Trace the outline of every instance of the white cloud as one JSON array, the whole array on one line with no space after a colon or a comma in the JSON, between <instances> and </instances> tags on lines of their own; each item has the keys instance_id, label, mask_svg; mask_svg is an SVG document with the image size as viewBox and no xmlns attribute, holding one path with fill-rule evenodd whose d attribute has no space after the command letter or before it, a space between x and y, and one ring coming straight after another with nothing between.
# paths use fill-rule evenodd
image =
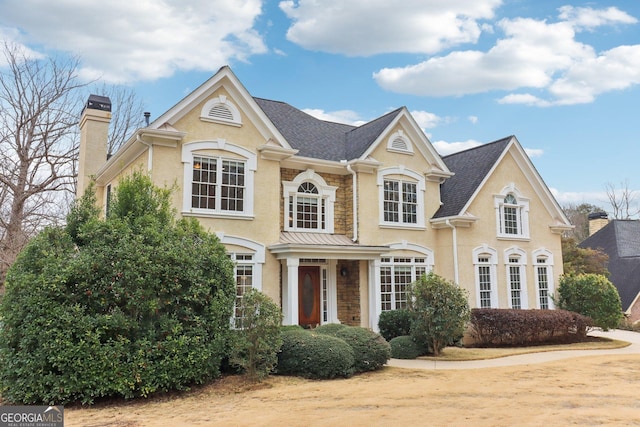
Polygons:
<instances>
[{"instance_id":1,"label":"white cloud","mask_svg":"<svg viewBox=\"0 0 640 427\"><path fill-rule=\"evenodd\" d=\"M538 149L524 148L525 151L530 158L542 157L544 153L544 150L542 149Z\"/></svg>"},{"instance_id":2,"label":"white cloud","mask_svg":"<svg viewBox=\"0 0 640 427\"><path fill-rule=\"evenodd\" d=\"M459 142L447 142L442 140L433 142L432 144L436 150L440 155L444 156L479 146L482 144L478 141L470 139L470 140Z\"/></svg>"},{"instance_id":3,"label":"white cloud","mask_svg":"<svg viewBox=\"0 0 640 427\"><path fill-rule=\"evenodd\" d=\"M609 208L610 206L606 192L602 191L582 192L564 192L554 188L550 188L551 192L561 206L574 205L578 205L583 203L587 203L604 208Z\"/></svg>"},{"instance_id":4,"label":"white cloud","mask_svg":"<svg viewBox=\"0 0 640 427\"><path fill-rule=\"evenodd\" d=\"M359 114L351 110L341 110L330 112L326 112L321 109L301 109L306 113L318 119L331 122L346 124L357 126L364 124L366 122L360 118Z\"/></svg>"},{"instance_id":5,"label":"white cloud","mask_svg":"<svg viewBox=\"0 0 640 427\"><path fill-rule=\"evenodd\" d=\"M477 21L493 18L495 9L502 4L502 0L449 0L445 2L437 0L423 0L409 3L404 0L286 0L279 3L280 7L293 22L287 33L287 39L307 49L356 56L366 56L383 53L435 53L449 47L464 43L475 43L484 28Z\"/></svg>"},{"instance_id":6,"label":"white cloud","mask_svg":"<svg viewBox=\"0 0 640 427\"><path fill-rule=\"evenodd\" d=\"M443 122L443 118L442 118L435 114L430 112L417 110L415 111L411 111L411 115L413 116L417 123L423 130L433 128L437 126Z\"/></svg>"},{"instance_id":7,"label":"white cloud","mask_svg":"<svg viewBox=\"0 0 640 427\"><path fill-rule=\"evenodd\" d=\"M170 76L177 70L203 70L214 71L233 60L244 61L251 55L267 52L261 36L253 29L254 20L261 14L261 0L221 0L213 2L205 0L143 0L139 1L117 0L106 2L82 2L67 0L45 2L34 0L22 0L18 2L3 2L0 6L0 25L12 31L17 28L26 39L22 42L79 56L82 62L81 77L88 79L100 77L109 82L118 83L155 79Z\"/></svg>"},{"instance_id":8,"label":"white cloud","mask_svg":"<svg viewBox=\"0 0 640 427\"><path fill-rule=\"evenodd\" d=\"M638 22L633 17L615 8L601 10L568 7L561 9L559 22L549 23L545 20L538 20L526 18L503 19L496 25L505 34L486 52L474 50L455 51L443 56L436 56L420 63L403 67L384 68L373 74L376 82L386 90L425 96L441 96L462 95L487 92L492 90L511 91L529 88L542 92L542 96L536 96L529 93L512 93L500 98L500 103L517 103L541 107L592 102L598 94L617 89L622 89L640 83L640 45L622 46L597 54L592 46L576 41L576 32L586 28L593 29L600 25L627 24Z\"/></svg>"},{"instance_id":9,"label":"white cloud","mask_svg":"<svg viewBox=\"0 0 640 427\"><path fill-rule=\"evenodd\" d=\"M478 122L479 118L477 116L471 115L466 118L473 124L479 123Z\"/></svg>"}]
</instances>

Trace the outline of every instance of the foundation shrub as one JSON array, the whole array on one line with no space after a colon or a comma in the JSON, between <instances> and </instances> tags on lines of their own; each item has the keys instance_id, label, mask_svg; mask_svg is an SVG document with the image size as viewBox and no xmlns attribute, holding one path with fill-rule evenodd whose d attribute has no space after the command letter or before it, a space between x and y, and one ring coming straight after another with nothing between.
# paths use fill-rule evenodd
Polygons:
<instances>
[{"instance_id":1,"label":"foundation shrub","mask_svg":"<svg viewBox=\"0 0 640 427\"><path fill-rule=\"evenodd\" d=\"M398 336L405 336L410 334L411 322L412 319L410 310L401 309L396 310L384 311L380 315L378 325L380 333L387 341L389 341Z\"/></svg>"},{"instance_id":2,"label":"foundation shrub","mask_svg":"<svg viewBox=\"0 0 640 427\"><path fill-rule=\"evenodd\" d=\"M338 333L337 332L345 329L350 327L350 326L343 324L334 323L331 323L327 324L321 325L315 328L314 329L315 332L334 336Z\"/></svg>"},{"instance_id":3,"label":"foundation shrub","mask_svg":"<svg viewBox=\"0 0 640 427\"><path fill-rule=\"evenodd\" d=\"M92 190L88 190L69 215L66 227L47 228L30 242L8 272L5 295L0 308L3 326L0 330L0 391L5 401L26 404L63 404L71 402L92 403L96 398L146 396L157 391L180 390L219 376L222 358L227 354L230 332L229 324L235 295L233 264L215 235L207 233L194 221L175 221L170 210L170 192L154 187L147 175L135 174L121 181L106 219L99 219Z\"/></svg>"},{"instance_id":4,"label":"foundation shrub","mask_svg":"<svg viewBox=\"0 0 640 427\"><path fill-rule=\"evenodd\" d=\"M428 350L417 344L410 335L405 335L403 336L399 336L394 338L389 342L391 350L391 357L398 359L415 359L420 356L427 354Z\"/></svg>"},{"instance_id":5,"label":"foundation shrub","mask_svg":"<svg viewBox=\"0 0 640 427\"><path fill-rule=\"evenodd\" d=\"M282 343L281 351L278 355L278 361L276 369L276 374L299 376L312 379L329 379L341 377L346 378L352 376L354 372L354 352L351 346L341 339L330 335L299 329L281 329Z\"/></svg>"},{"instance_id":6,"label":"foundation shrub","mask_svg":"<svg viewBox=\"0 0 640 427\"><path fill-rule=\"evenodd\" d=\"M391 356L391 351L389 343L379 334L365 328L346 326L336 328L331 325L327 325L314 329L319 333L325 333L341 339L351 346L354 352L354 368L356 373L370 371L378 369L384 366Z\"/></svg>"},{"instance_id":7,"label":"foundation shrub","mask_svg":"<svg viewBox=\"0 0 640 427\"><path fill-rule=\"evenodd\" d=\"M565 275L561 277L558 289L558 299L557 304L559 308L576 312L593 319L594 326L607 330L611 328L616 328L623 317L620 297L617 289L604 275L596 274L580 274L576 275Z\"/></svg>"},{"instance_id":8,"label":"foundation shrub","mask_svg":"<svg viewBox=\"0 0 640 427\"><path fill-rule=\"evenodd\" d=\"M591 319L574 312L563 310L526 310L504 309L472 309L469 330L476 347L527 346L554 343L566 343L583 341L592 323Z\"/></svg>"}]
</instances>

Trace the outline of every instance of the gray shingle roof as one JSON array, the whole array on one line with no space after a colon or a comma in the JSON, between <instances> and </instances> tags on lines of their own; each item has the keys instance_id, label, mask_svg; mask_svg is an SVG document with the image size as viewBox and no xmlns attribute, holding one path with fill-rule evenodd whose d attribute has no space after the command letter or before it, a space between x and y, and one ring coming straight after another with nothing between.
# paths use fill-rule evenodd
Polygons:
<instances>
[{"instance_id":1,"label":"gray shingle roof","mask_svg":"<svg viewBox=\"0 0 640 427\"><path fill-rule=\"evenodd\" d=\"M602 249L609 257L608 269L610 273L609 279L617 288L621 298L623 310L627 310L640 291L640 220L612 220L603 228L589 237L578 245L584 248Z\"/></svg>"},{"instance_id":2,"label":"gray shingle roof","mask_svg":"<svg viewBox=\"0 0 640 427\"><path fill-rule=\"evenodd\" d=\"M505 138L460 152L443 157L445 164L455 175L447 179L441 186L441 200L443 204L433 217L440 218L463 214L462 210L506 148L512 136Z\"/></svg>"},{"instance_id":3,"label":"gray shingle roof","mask_svg":"<svg viewBox=\"0 0 640 427\"><path fill-rule=\"evenodd\" d=\"M320 120L286 103L258 98L253 98L278 130L293 148L299 150L299 156L335 161L350 160L360 157L386 128L402 109L398 109L379 118L358 127L344 124Z\"/></svg>"}]
</instances>

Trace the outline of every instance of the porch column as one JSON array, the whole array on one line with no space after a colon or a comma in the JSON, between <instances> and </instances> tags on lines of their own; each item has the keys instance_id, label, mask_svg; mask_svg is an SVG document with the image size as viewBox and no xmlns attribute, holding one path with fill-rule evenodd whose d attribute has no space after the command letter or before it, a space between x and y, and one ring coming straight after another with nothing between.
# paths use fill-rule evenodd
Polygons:
<instances>
[{"instance_id":1,"label":"porch column","mask_svg":"<svg viewBox=\"0 0 640 427\"><path fill-rule=\"evenodd\" d=\"M380 258L369 262L369 320L370 324L369 326L373 331L378 332L379 330L378 325L381 309L381 297L380 292L381 286L380 269L381 263Z\"/></svg>"},{"instance_id":2,"label":"porch column","mask_svg":"<svg viewBox=\"0 0 640 427\"><path fill-rule=\"evenodd\" d=\"M296 325L299 323L298 308L298 276L299 258L286 258L286 264L287 269L286 274L286 278L283 274L283 280L286 280L282 287L283 291L283 325Z\"/></svg>"}]
</instances>

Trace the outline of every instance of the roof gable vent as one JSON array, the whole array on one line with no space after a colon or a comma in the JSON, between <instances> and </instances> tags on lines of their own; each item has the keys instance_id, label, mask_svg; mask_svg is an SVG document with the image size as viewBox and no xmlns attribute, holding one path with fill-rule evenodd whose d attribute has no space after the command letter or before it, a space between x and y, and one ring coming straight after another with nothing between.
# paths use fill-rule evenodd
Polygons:
<instances>
[{"instance_id":1,"label":"roof gable vent","mask_svg":"<svg viewBox=\"0 0 640 427\"><path fill-rule=\"evenodd\" d=\"M408 154L413 154L413 148L410 140L405 136L403 131L399 130L390 136L387 143L387 150L397 152Z\"/></svg>"},{"instance_id":2,"label":"roof gable vent","mask_svg":"<svg viewBox=\"0 0 640 427\"><path fill-rule=\"evenodd\" d=\"M236 126L240 126L242 125L240 112L236 106L227 99L223 94L206 102L201 111L200 116L201 120Z\"/></svg>"}]
</instances>

